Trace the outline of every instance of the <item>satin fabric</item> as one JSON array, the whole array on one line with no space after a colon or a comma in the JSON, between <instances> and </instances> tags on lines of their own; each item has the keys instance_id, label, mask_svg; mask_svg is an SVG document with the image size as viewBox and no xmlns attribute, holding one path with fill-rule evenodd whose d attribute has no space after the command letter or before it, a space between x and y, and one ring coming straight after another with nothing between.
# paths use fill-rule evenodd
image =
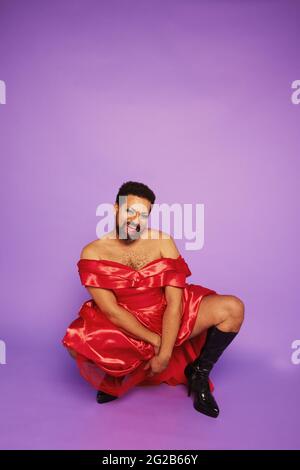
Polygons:
<instances>
[{"instance_id":1,"label":"satin fabric","mask_svg":"<svg viewBox=\"0 0 300 470\"><path fill-rule=\"evenodd\" d=\"M178 258L160 258L152 261L139 270L115 261L80 259L77 264L78 271L82 285L110 289L114 292L119 305L131 312L144 325L161 336L163 315L167 304L163 289L168 285L183 288L181 323L168 367L163 371L150 377L149 372L144 370L146 364L155 354L154 347L149 343L131 337L129 333L112 323L92 299L85 301L80 307L77 318L70 324L62 340L63 345L77 351L76 362L81 376L89 382L93 388L117 396L121 396L134 386L155 385L164 382L172 386L188 383L184 374L184 367L199 355L206 339L207 330L193 338L189 339L195 323L201 300L206 295L218 293L216 291L200 285L187 283L185 278L192 274L184 258L180 254ZM214 390L214 384L209 380L210 390Z\"/></svg>"}]
</instances>

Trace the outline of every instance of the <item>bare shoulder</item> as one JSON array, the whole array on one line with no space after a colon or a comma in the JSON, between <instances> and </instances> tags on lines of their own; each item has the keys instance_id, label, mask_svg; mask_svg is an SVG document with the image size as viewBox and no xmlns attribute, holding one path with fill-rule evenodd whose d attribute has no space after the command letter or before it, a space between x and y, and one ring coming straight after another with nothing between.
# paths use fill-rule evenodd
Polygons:
<instances>
[{"instance_id":1,"label":"bare shoulder","mask_svg":"<svg viewBox=\"0 0 300 470\"><path fill-rule=\"evenodd\" d=\"M101 245L103 245L103 240L99 239L97 239L85 245L82 249L80 255L80 259L85 259L98 260L100 259Z\"/></svg>"},{"instance_id":2,"label":"bare shoulder","mask_svg":"<svg viewBox=\"0 0 300 470\"><path fill-rule=\"evenodd\" d=\"M169 234L165 232L161 231L159 231L161 236L160 237L160 249L162 257L172 258L176 258L175 259L179 257L180 253L174 240L173 237Z\"/></svg>"}]
</instances>

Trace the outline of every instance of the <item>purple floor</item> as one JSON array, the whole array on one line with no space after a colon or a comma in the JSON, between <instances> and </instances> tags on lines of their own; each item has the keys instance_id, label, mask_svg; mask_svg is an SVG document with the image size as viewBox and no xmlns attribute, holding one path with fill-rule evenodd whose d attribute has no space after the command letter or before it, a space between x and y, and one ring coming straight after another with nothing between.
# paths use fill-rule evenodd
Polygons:
<instances>
[{"instance_id":1,"label":"purple floor","mask_svg":"<svg viewBox=\"0 0 300 470\"><path fill-rule=\"evenodd\" d=\"M59 360L54 363L39 353L27 349L25 353L18 351L12 351L11 365L1 366L1 394L8 398L1 401L1 449L277 449L296 449L300 447L298 430L300 419L300 409L290 406L297 403L300 395L300 385L294 366L272 366L256 353L241 352L236 345L220 359L212 374L215 387L215 395L221 411L217 419L206 417L193 409L191 398L187 396L184 384L174 387L164 384L153 387L137 387L117 401L101 405L96 403L94 390L78 374L76 365L64 350L52 351Z\"/></svg>"},{"instance_id":2,"label":"purple floor","mask_svg":"<svg viewBox=\"0 0 300 470\"><path fill-rule=\"evenodd\" d=\"M299 289L299 160L300 78L299 43L300 2L289 0L260 1L100 0L0 0L0 102L0 125L2 193L0 340L7 346L7 363L0 366L0 449L300 449L300 365L291 363L292 343L300 340ZM127 180L141 181L155 190L158 204L170 206L171 236L182 227L184 236L176 241L193 274L186 282L204 285L220 293L238 295L246 304L245 324L239 337L219 361L211 375L221 413L216 420L196 412L184 386L135 387L119 400L100 405L95 401L95 390L80 376L75 363L60 343L68 325L76 318L81 304L90 297L80 282L76 266L82 248L109 226L108 219L100 215L104 205L113 203L119 186ZM191 235L195 230L194 205L205 204L204 247L196 250ZM175 224L178 203L183 210L183 224ZM170 220L162 218L157 225L164 230Z\"/></svg>"}]
</instances>

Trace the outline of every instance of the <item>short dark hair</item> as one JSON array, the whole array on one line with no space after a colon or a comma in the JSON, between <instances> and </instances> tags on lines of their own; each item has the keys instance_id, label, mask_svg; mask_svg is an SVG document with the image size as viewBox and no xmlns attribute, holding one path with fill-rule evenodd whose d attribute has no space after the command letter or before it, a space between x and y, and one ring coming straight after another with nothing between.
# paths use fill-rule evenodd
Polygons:
<instances>
[{"instance_id":1,"label":"short dark hair","mask_svg":"<svg viewBox=\"0 0 300 470\"><path fill-rule=\"evenodd\" d=\"M119 196L135 195L136 196L147 199L151 204L151 205L154 204L156 197L153 191L146 185L142 183L133 181L128 181L124 183L123 183L119 189L116 198L116 203L120 204L119 203Z\"/></svg>"}]
</instances>

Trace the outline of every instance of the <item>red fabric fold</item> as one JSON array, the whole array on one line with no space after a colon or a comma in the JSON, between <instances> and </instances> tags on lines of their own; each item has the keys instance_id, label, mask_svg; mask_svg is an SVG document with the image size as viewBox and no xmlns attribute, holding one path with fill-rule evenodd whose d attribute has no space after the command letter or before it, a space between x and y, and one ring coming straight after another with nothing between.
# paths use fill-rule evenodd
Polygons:
<instances>
[{"instance_id":1,"label":"red fabric fold","mask_svg":"<svg viewBox=\"0 0 300 470\"><path fill-rule=\"evenodd\" d=\"M172 355L167 368L161 373L150 377L149 372L144 370L145 363L155 354L154 347L145 341L135 339L111 322L92 299L85 301L78 312L78 316L69 326L62 340L63 345L77 352L77 364L81 375L96 389L118 396L122 395L135 385L154 385L164 382L171 385L186 384L184 373L185 366L199 355L206 339L206 331L196 337L189 339L195 324L201 300L206 295L218 293L216 291L200 285L186 283L186 278L192 274L184 258L180 255L177 259L169 258L160 258L149 263L139 270L115 261L80 259L77 264L79 274L82 285L110 289L115 293L118 303L130 312L149 329L161 335L163 314L166 306L164 287L169 285L183 288L182 305L182 318ZM215 387L210 380L211 391Z\"/></svg>"}]
</instances>

